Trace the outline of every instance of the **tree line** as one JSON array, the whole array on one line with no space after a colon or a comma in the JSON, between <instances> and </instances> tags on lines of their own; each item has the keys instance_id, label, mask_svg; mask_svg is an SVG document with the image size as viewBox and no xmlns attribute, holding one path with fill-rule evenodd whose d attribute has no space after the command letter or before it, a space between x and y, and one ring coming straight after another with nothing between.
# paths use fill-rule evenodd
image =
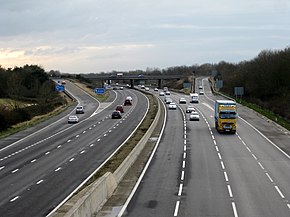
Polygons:
<instances>
[{"instance_id":1,"label":"tree line","mask_svg":"<svg viewBox=\"0 0 290 217\"><path fill-rule=\"evenodd\" d=\"M258 56L251 60L241 62L237 64L222 62L219 63L214 66L218 73L214 78L223 80L223 88L220 90L234 97L234 87L244 87L244 98L249 102L256 104L275 113L280 115L290 122L290 49L289 47L283 50L278 50L274 51L270 50L263 50Z\"/></svg>"},{"instance_id":2,"label":"tree line","mask_svg":"<svg viewBox=\"0 0 290 217\"><path fill-rule=\"evenodd\" d=\"M7 98L12 99L12 104L8 107L5 105L0 105L0 132L10 127L15 124L25 121L30 120L32 117L50 112L51 111L58 106L62 105L65 103L63 99L55 90L55 84L50 78L48 74L40 66L34 65L26 65L22 67L16 67L13 69L7 69L0 67L0 98ZM19 101L24 102L28 106L19 106Z\"/></svg>"}]
</instances>

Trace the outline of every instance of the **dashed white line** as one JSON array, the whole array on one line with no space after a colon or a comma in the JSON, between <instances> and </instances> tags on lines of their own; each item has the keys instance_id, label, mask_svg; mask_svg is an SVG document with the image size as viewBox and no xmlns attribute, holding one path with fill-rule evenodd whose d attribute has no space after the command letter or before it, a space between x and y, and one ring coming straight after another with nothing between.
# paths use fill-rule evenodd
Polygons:
<instances>
[{"instance_id":1,"label":"dashed white line","mask_svg":"<svg viewBox=\"0 0 290 217\"><path fill-rule=\"evenodd\" d=\"M223 171L225 168L223 161L220 161Z\"/></svg>"},{"instance_id":2,"label":"dashed white line","mask_svg":"<svg viewBox=\"0 0 290 217\"><path fill-rule=\"evenodd\" d=\"M96 140L99 142L101 139Z\"/></svg>"},{"instance_id":3,"label":"dashed white line","mask_svg":"<svg viewBox=\"0 0 290 217\"><path fill-rule=\"evenodd\" d=\"M264 170L264 169L263 165L259 162L258 161L259 166Z\"/></svg>"},{"instance_id":4,"label":"dashed white line","mask_svg":"<svg viewBox=\"0 0 290 217\"><path fill-rule=\"evenodd\" d=\"M58 149L62 147L61 145L58 145L57 148Z\"/></svg>"},{"instance_id":5,"label":"dashed white line","mask_svg":"<svg viewBox=\"0 0 290 217\"><path fill-rule=\"evenodd\" d=\"M76 139L77 138L81 135L76 135Z\"/></svg>"},{"instance_id":6,"label":"dashed white line","mask_svg":"<svg viewBox=\"0 0 290 217\"><path fill-rule=\"evenodd\" d=\"M40 180L36 183L37 185L41 184L44 180L42 180L44 179Z\"/></svg>"},{"instance_id":7,"label":"dashed white line","mask_svg":"<svg viewBox=\"0 0 290 217\"><path fill-rule=\"evenodd\" d=\"M179 205L180 205L180 201L177 201L176 204L174 214L175 217L178 215Z\"/></svg>"},{"instance_id":8,"label":"dashed white line","mask_svg":"<svg viewBox=\"0 0 290 217\"><path fill-rule=\"evenodd\" d=\"M46 152L45 155L51 154L50 153L50 152Z\"/></svg>"},{"instance_id":9,"label":"dashed white line","mask_svg":"<svg viewBox=\"0 0 290 217\"><path fill-rule=\"evenodd\" d=\"M222 159L221 155L222 154L218 153L218 156L220 160Z\"/></svg>"},{"instance_id":10,"label":"dashed white line","mask_svg":"<svg viewBox=\"0 0 290 217\"><path fill-rule=\"evenodd\" d=\"M226 172L224 172L224 176L227 183L229 180Z\"/></svg>"},{"instance_id":11,"label":"dashed white line","mask_svg":"<svg viewBox=\"0 0 290 217\"><path fill-rule=\"evenodd\" d=\"M181 176L181 181L185 180L184 179L184 171L182 171Z\"/></svg>"},{"instance_id":12,"label":"dashed white line","mask_svg":"<svg viewBox=\"0 0 290 217\"><path fill-rule=\"evenodd\" d=\"M183 161L182 166L182 168L185 168L186 163L184 159Z\"/></svg>"},{"instance_id":13,"label":"dashed white line","mask_svg":"<svg viewBox=\"0 0 290 217\"><path fill-rule=\"evenodd\" d=\"M95 144L91 144L90 147L93 147L94 145Z\"/></svg>"},{"instance_id":14,"label":"dashed white line","mask_svg":"<svg viewBox=\"0 0 290 217\"><path fill-rule=\"evenodd\" d=\"M280 190L278 186L275 186L275 187L277 191L284 200L285 197Z\"/></svg>"},{"instance_id":15,"label":"dashed white line","mask_svg":"<svg viewBox=\"0 0 290 217\"><path fill-rule=\"evenodd\" d=\"M236 207L235 202L232 202L232 207L234 212L234 216L237 217L238 217L238 213Z\"/></svg>"},{"instance_id":16,"label":"dashed white line","mask_svg":"<svg viewBox=\"0 0 290 217\"><path fill-rule=\"evenodd\" d=\"M73 158L72 158L68 161L71 162L75 159Z\"/></svg>"},{"instance_id":17,"label":"dashed white line","mask_svg":"<svg viewBox=\"0 0 290 217\"><path fill-rule=\"evenodd\" d=\"M18 169L16 169L11 172L12 174L17 172L18 171L20 170Z\"/></svg>"},{"instance_id":18,"label":"dashed white line","mask_svg":"<svg viewBox=\"0 0 290 217\"><path fill-rule=\"evenodd\" d=\"M227 185L229 194L232 199L233 196L232 191L230 185Z\"/></svg>"},{"instance_id":19,"label":"dashed white line","mask_svg":"<svg viewBox=\"0 0 290 217\"><path fill-rule=\"evenodd\" d=\"M186 159L186 152L183 154L183 158Z\"/></svg>"},{"instance_id":20,"label":"dashed white line","mask_svg":"<svg viewBox=\"0 0 290 217\"><path fill-rule=\"evenodd\" d=\"M36 159L34 159L30 161L32 163L36 162Z\"/></svg>"},{"instance_id":21,"label":"dashed white line","mask_svg":"<svg viewBox=\"0 0 290 217\"><path fill-rule=\"evenodd\" d=\"M9 201L12 202L13 202L17 200L18 198L19 200L19 196L18 196L14 197L14 198Z\"/></svg>"},{"instance_id":22,"label":"dashed white line","mask_svg":"<svg viewBox=\"0 0 290 217\"><path fill-rule=\"evenodd\" d=\"M5 166L1 166L3 167L0 167L0 171L5 168Z\"/></svg>"},{"instance_id":23,"label":"dashed white line","mask_svg":"<svg viewBox=\"0 0 290 217\"><path fill-rule=\"evenodd\" d=\"M81 154L85 153L85 150L84 150L79 153Z\"/></svg>"},{"instance_id":24,"label":"dashed white line","mask_svg":"<svg viewBox=\"0 0 290 217\"><path fill-rule=\"evenodd\" d=\"M83 134L87 133L85 132L87 131L83 131Z\"/></svg>"},{"instance_id":25,"label":"dashed white line","mask_svg":"<svg viewBox=\"0 0 290 217\"><path fill-rule=\"evenodd\" d=\"M178 196L181 196L183 187L183 186L182 182L179 187Z\"/></svg>"},{"instance_id":26,"label":"dashed white line","mask_svg":"<svg viewBox=\"0 0 290 217\"><path fill-rule=\"evenodd\" d=\"M272 182L273 184L274 181L273 180L267 172L266 174L267 176L271 183Z\"/></svg>"},{"instance_id":27,"label":"dashed white line","mask_svg":"<svg viewBox=\"0 0 290 217\"><path fill-rule=\"evenodd\" d=\"M67 143L71 142L71 140L67 140Z\"/></svg>"},{"instance_id":28,"label":"dashed white line","mask_svg":"<svg viewBox=\"0 0 290 217\"><path fill-rule=\"evenodd\" d=\"M61 170L61 167L60 167L56 169L55 170L56 173L58 171Z\"/></svg>"},{"instance_id":29,"label":"dashed white line","mask_svg":"<svg viewBox=\"0 0 290 217\"><path fill-rule=\"evenodd\" d=\"M186 151L186 146L184 146L184 151Z\"/></svg>"},{"instance_id":30,"label":"dashed white line","mask_svg":"<svg viewBox=\"0 0 290 217\"><path fill-rule=\"evenodd\" d=\"M106 135L108 134L104 134L104 137L108 136Z\"/></svg>"}]
</instances>

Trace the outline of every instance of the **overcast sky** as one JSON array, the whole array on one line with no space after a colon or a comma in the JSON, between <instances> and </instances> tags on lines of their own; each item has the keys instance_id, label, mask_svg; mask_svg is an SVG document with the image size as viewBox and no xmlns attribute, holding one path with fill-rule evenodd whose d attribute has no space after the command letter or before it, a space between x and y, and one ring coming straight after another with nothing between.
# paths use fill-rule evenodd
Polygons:
<instances>
[{"instance_id":1,"label":"overcast sky","mask_svg":"<svg viewBox=\"0 0 290 217\"><path fill-rule=\"evenodd\" d=\"M0 0L0 65L5 68L33 64L40 65L46 70L57 70L70 73L109 72L113 70L122 71L151 68L167 68L173 66L201 64L206 63L216 63L223 61L236 63L254 58L263 50L270 50L283 49L290 46L290 0L148 0Z\"/></svg>"}]
</instances>

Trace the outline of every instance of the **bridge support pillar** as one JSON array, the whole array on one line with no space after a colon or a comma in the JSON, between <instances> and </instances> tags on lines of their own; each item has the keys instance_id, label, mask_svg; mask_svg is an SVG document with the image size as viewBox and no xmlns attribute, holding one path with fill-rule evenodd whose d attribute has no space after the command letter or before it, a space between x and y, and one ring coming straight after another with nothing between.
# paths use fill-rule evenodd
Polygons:
<instances>
[{"instance_id":1,"label":"bridge support pillar","mask_svg":"<svg viewBox=\"0 0 290 217\"><path fill-rule=\"evenodd\" d=\"M130 81L130 88L134 88L134 80L132 78Z\"/></svg>"},{"instance_id":2,"label":"bridge support pillar","mask_svg":"<svg viewBox=\"0 0 290 217\"><path fill-rule=\"evenodd\" d=\"M158 88L161 89L163 88L163 80L162 79L158 79Z\"/></svg>"}]
</instances>

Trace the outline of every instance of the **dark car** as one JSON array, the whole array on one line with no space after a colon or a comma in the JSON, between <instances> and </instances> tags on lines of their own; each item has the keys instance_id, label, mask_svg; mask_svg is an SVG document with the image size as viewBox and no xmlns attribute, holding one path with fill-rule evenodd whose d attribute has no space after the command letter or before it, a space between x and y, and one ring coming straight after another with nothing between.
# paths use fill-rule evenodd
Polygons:
<instances>
[{"instance_id":1,"label":"dark car","mask_svg":"<svg viewBox=\"0 0 290 217\"><path fill-rule=\"evenodd\" d=\"M121 111L119 112L124 113L124 109L123 105L119 105L116 107L116 111Z\"/></svg>"},{"instance_id":2,"label":"dark car","mask_svg":"<svg viewBox=\"0 0 290 217\"><path fill-rule=\"evenodd\" d=\"M127 99L126 99L124 103L124 106L131 105L132 105L132 104L131 100Z\"/></svg>"},{"instance_id":3,"label":"dark car","mask_svg":"<svg viewBox=\"0 0 290 217\"><path fill-rule=\"evenodd\" d=\"M121 119L122 118L121 113L120 111L114 111L112 114L112 119Z\"/></svg>"}]
</instances>

